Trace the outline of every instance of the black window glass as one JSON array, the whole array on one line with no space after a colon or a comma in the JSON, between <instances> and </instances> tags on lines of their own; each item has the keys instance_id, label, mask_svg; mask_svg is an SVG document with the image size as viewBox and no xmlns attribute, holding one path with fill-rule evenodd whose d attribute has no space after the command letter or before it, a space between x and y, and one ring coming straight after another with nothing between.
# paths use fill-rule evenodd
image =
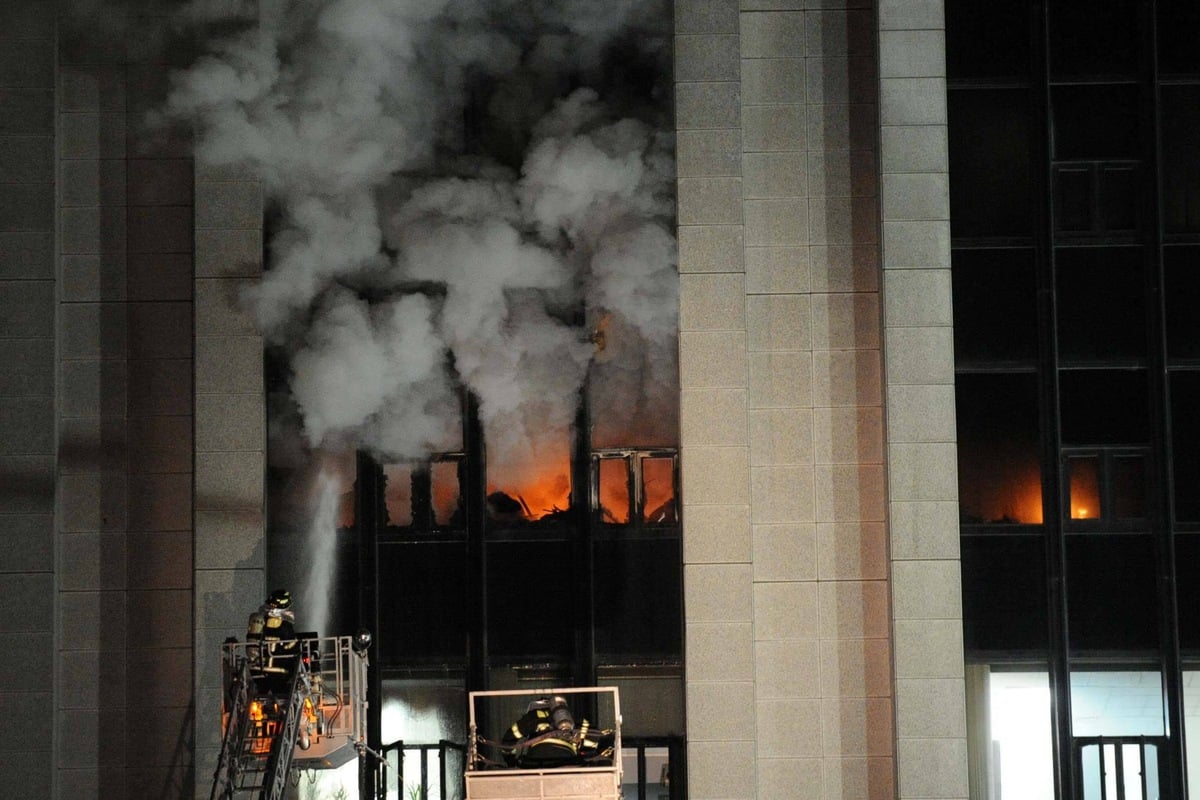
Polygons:
<instances>
[{"instance_id":1,"label":"black window glass","mask_svg":"<svg viewBox=\"0 0 1200 800\"><path fill-rule=\"evenodd\" d=\"M953 88L948 93L948 118L951 224L952 235L956 237L991 236L1028 236L1032 234L1032 209L1030 175L1030 113L1028 92L1022 89L975 89Z\"/></svg>"},{"instance_id":2,"label":"black window glass","mask_svg":"<svg viewBox=\"0 0 1200 800\"><path fill-rule=\"evenodd\" d=\"M1062 248L1056 251L1058 345L1060 358L1064 362L1087 362L1105 359L1144 357L1146 350L1146 329L1144 317L1142 249L1137 247L1088 248Z\"/></svg>"},{"instance_id":3,"label":"black window glass","mask_svg":"<svg viewBox=\"0 0 1200 800\"><path fill-rule=\"evenodd\" d=\"M952 253L952 276L955 356L957 365L988 364L1002 362L1033 363L1038 353L1034 252L1028 249L955 249Z\"/></svg>"},{"instance_id":4,"label":"black window glass","mask_svg":"<svg viewBox=\"0 0 1200 800\"><path fill-rule=\"evenodd\" d=\"M1157 595L1154 574L1155 557L1153 537L1148 535L1112 534L1068 535L1066 542L1066 570L1069 646L1074 654L1101 651L1141 651L1157 647Z\"/></svg>"},{"instance_id":5,"label":"black window glass","mask_svg":"<svg viewBox=\"0 0 1200 800\"><path fill-rule=\"evenodd\" d=\"M1167 349L1168 357L1172 359L1191 359L1200 358L1200 258L1200 246L1168 246L1163 249L1165 321Z\"/></svg>"},{"instance_id":6,"label":"black window glass","mask_svg":"<svg viewBox=\"0 0 1200 800\"><path fill-rule=\"evenodd\" d=\"M1052 87L1052 125L1054 133L1054 157L1060 160L1095 159L1124 159L1137 157L1139 145L1137 118L1138 100L1138 87L1131 85L1071 85Z\"/></svg>"},{"instance_id":7,"label":"black window glass","mask_svg":"<svg viewBox=\"0 0 1200 800\"><path fill-rule=\"evenodd\" d=\"M1200 658L1200 533L1177 534L1174 538L1176 582L1180 646L1192 658Z\"/></svg>"},{"instance_id":8,"label":"black window glass","mask_svg":"<svg viewBox=\"0 0 1200 800\"><path fill-rule=\"evenodd\" d=\"M678 541L672 538L616 538L597 541L594 546L596 638L595 647L598 656L611 660L622 660L626 663L636 663L637 659L678 657L682 653L681 626L682 613L681 598L682 588Z\"/></svg>"},{"instance_id":9,"label":"black window glass","mask_svg":"<svg viewBox=\"0 0 1200 800\"><path fill-rule=\"evenodd\" d=\"M1159 68L1164 74L1200 74L1200 47L1196 47L1200 39L1200 5L1193 0L1156 0L1157 22L1157 49Z\"/></svg>"},{"instance_id":10,"label":"black window glass","mask_svg":"<svg viewBox=\"0 0 1200 800\"><path fill-rule=\"evenodd\" d=\"M1138 30L1136 14L1138 4L1122 0L1055 0L1047 4L1048 19L1050 74L1055 79L1085 76L1113 76L1132 75L1137 65L1136 39Z\"/></svg>"},{"instance_id":11,"label":"black window glass","mask_svg":"<svg viewBox=\"0 0 1200 800\"><path fill-rule=\"evenodd\" d=\"M1059 232L1076 233L1090 232L1096 227L1095 198L1093 170L1088 167L1072 166L1058 168L1055 172L1055 215L1056 227Z\"/></svg>"},{"instance_id":12,"label":"black window glass","mask_svg":"<svg viewBox=\"0 0 1200 800\"><path fill-rule=\"evenodd\" d=\"M1100 215L1101 229L1107 232L1115 232L1136 230L1138 226L1138 205L1137 169L1133 166L1105 166L1100 169Z\"/></svg>"},{"instance_id":13,"label":"black window glass","mask_svg":"<svg viewBox=\"0 0 1200 800\"><path fill-rule=\"evenodd\" d=\"M1200 86L1162 86L1160 95L1162 161L1169 167L1163 170L1162 187L1164 228L1170 233L1200 233ZM1193 43L1191 47L1200 51L1200 43Z\"/></svg>"},{"instance_id":14,"label":"black window glass","mask_svg":"<svg viewBox=\"0 0 1200 800\"><path fill-rule=\"evenodd\" d=\"M1140 369L1097 369L1093 370L1061 370L1059 374L1060 422L1063 443L1068 445L1145 444L1148 440L1148 420L1149 414L1146 372Z\"/></svg>"},{"instance_id":15,"label":"black window glass","mask_svg":"<svg viewBox=\"0 0 1200 800\"><path fill-rule=\"evenodd\" d=\"M960 509L964 523L1039 524L1043 521L1041 474L1039 456L1037 381L1034 373L961 373L956 376L959 493Z\"/></svg>"},{"instance_id":16,"label":"black window glass","mask_svg":"<svg viewBox=\"0 0 1200 800\"><path fill-rule=\"evenodd\" d=\"M1138 172L1134 164L1097 162L1089 164L1072 163L1054 168L1054 216L1056 233L1068 235L1095 235L1105 233L1129 233L1138 228Z\"/></svg>"},{"instance_id":17,"label":"black window glass","mask_svg":"<svg viewBox=\"0 0 1200 800\"><path fill-rule=\"evenodd\" d=\"M1173 371L1170 378L1171 410L1171 426L1174 510L1176 520L1183 522L1200 522L1200 372L1192 371Z\"/></svg>"},{"instance_id":18,"label":"black window glass","mask_svg":"<svg viewBox=\"0 0 1200 800\"><path fill-rule=\"evenodd\" d=\"M569 660L573 647L574 618L581 604L589 601L574 590L570 542L562 540L508 541L489 543L486 548L488 650L493 656L519 660Z\"/></svg>"},{"instance_id":19,"label":"black window glass","mask_svg":"<svg viewBox=\"0 0 1200 800\"><path fill-rule=\"evenodd\" d=\"M378 549L380 578L391 590L379 593L380 619L383 630L377 640L382 648L381 659L385 665L408 665L425 662L446 663L464 663L466 655L466 594L463 583L466 561L466 545L461 542L430 542L382 543Z\"/></svg>"},{"instance_id":20,"label":"black window glass","mask_svg":"<svg viewBox=\"0 0 1200 800\"><path fill-rule=\"evenodd\" d=\"M961 539L961 558L963 601L964 646L968 653L995 651L1044 653L1047 649L1047 600L1045 550L1041 536L989 536L971 535Z\"/></svg>"},{"instance_id":21,"label":"black window glass","mask_svg":"<svg viewBox=\"0 0 1200 800\"><path fill-rule=\"evenodd\" d=\"M1115 518L1124 520L1135 519L1143 519L1147 517L1147 473L1145 456L1136 455L1115 455L1111 461L1113 514Z\"/></svg>"},{"instance_id":22,"label":"black window glass","mask_svg":"<svg viewBox=\"0 0 1200 800\"><path fill-rule=\"evenodd\" d=\"M1030 58L1029 39L1030 24L1026 9L1022 3L980 3L975 0L949 0L945 5L947 61L947 76L952 79L1023 78L1028 75Z\"/></svg>"}]
</instances>

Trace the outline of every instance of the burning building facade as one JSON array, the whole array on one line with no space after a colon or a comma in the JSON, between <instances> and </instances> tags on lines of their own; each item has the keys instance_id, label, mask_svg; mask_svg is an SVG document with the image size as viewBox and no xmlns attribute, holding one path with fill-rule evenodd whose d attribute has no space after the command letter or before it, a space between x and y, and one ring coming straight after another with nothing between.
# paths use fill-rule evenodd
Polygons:
<instances>
[{"instance_id":1,"label":"burning building facade","mask_svg":"<svg viewBox=\"0 0 1200 800\"><path fill-rule=\"evenodd\" d=\"M1165 212L1148 222L1104 197L1189 198L1189 118L1136 98L1187 96L1194 71L1177 47L1154 69L1142 37L1127 62L1093 63L1048 31L1089 27L1034 2L981 28L943 2L677 0L673 3L191 3L57 10L32 0L0 10L0 518L8 544L0 553L0 630L14 655L0 664L0 707L25 730L0 748L0 780L37 797L207 796L219 739L217 647L277 583L289 584L315 626L375 628L376 703L446 710L448 731L465 690L537 683L619 683L630 736L673 738L685 747L690 798L988 797L988 686L1037 690L1053 775L1071 775L1070 684L1164 687L1162 762L1181 777L1185 647L1163 635L1078 652L1058 620L1107 559L1070 560L1106 535L1137 557L1117 560L1167 580L1138 593L1139 625L1073 616L1081 631L1179 631L1174 601L1193 585L1167 556L1193 509L1172 482L1193 474L1165 396L1192 393L1188 324L1140 309L1169 343L1154 356L1084 335L1058 343L1043 299L1059 296L1072 331L1089 330L1089 310L1066 298L1112 299L1078 274L1120 285L1120 247L1146 246L1147 298L1186 283L1192 218ZM1046 97L1082 110L1089 92L1112 90L1146 136L1051 152ZM1098 374L1126 387L1166 364L1177 372L1135 405L1084 438L1060 437L1055 373L1083 407ZM1026 59L998 77L969 56L1003 34ZM1160 2L1163 17L1111 31L1192 30L1193 16ZM986 113L1007 101L1031 110L1019 130ZM1018 163L1040 178L1015 195L1004 168ZM1140 515L1121 504L1149 481ZM1020 611L1045 635L1028 648ZM983 324L1003 305L1014 324ZM1076 66L1054 73L1057 46ZM1130 326L1113 310L1103 331ZM1037 291L1012 294L1025 274Z\"/></svg>"}]
</instances>

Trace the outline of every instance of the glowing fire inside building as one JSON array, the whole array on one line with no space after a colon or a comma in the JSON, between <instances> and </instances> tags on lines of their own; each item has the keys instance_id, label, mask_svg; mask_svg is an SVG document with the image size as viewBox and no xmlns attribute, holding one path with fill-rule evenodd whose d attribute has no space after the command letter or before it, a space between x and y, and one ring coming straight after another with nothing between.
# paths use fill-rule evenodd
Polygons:
<instances>
[{"instance_id":1,"label":"glowing fire inside building","mask_svg":"<svg viewBox=\"0 0 1200 800\"><path fill-rule=\"evenodd\" d=\"M609 686L625 694L624 740L659 767L683 760L682 585L679 437L678 301L670 5L649 0L611 9L571 2L513 16L500 3L481 17L450 3L443 15L396 12L423 36L420 57L371 37L345 50L375 55L343 63L335 42L363 34L347 20L318 17L225 40L178 81L171 108L199 125L199 148L229 161L248 160L271 177L264 234L267 270L246 294L267 344L268 439L268 570L272 582L295 588L305 623L322 632L371 631L367 685L366 741L463 741L468 691ZM284 107L359 114L346 136L298 159L245 149L244 129L232 124L207 89L229 62L244 66L267 30L280 37L298 102ZM498 700L475 720L496 742L529 698ZM619 723L602 698L576 698L574 713L610 728ZM377 86L379 106L360 105L357 92L326 97L330 73L349 86ZM258 657L230 651L228 674ZM474 749L456 769L483 766L487 755ZM317 738L322 717L296 729ZM339 62L332 74L317 52Z\"/></svg>"}]
</instances>

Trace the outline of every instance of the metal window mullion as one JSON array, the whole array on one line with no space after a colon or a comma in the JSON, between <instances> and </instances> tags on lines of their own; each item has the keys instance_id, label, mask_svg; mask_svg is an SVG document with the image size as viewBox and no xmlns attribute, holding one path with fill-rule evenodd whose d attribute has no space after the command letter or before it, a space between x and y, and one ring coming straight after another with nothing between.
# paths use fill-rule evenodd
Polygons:
<instances>
[{"instance_id":1,"label":"metal window mullion","mask_svg":"<svg viewBox=\"0 0 1200 800\"><path fill-rule=\"evenodd\" d=\"M572 677L578 686L595 685L597 681L595 643L595 560L593 527L598 516L591 512L590 489L592 482L591 431L590 418L591 414L590 393L586 388L580 392L580 406L576 415L574 451L571 464L571 486L570 513L575 532L571 549L573 584L570 588L574 632L572 650ZM584 716L596 719L595 697L587 696L580 711ZM594 480L599 481L598 462Z\"/></svg>"},{"instance_id":2,"label":"metal window mullion","mask_svg":"<svg viewBox=\"0 0 1200 800\"><path fill-rule=\"evenodd\" d=\"M488 686L487 592L484 529L486 518L486 479L484 467L482 427L478 416L479 402L473 393L467 392L463 418L463 443L466 455L462 465L463 484L460 489L464 506L467 543L464 587L468 612L466 691L486 690Z\"/></svg>"},{"instance_id":3,"label":"metal window mullion","mask_svg":"<svg viewBox=\"0 0 1200 800\"><path fill-rule=\"evenodd\" d=\"M1113 744L1114 750L1115 777L1116 793L1116 800L1125 800L1125 781L1124 758L1124 743L1120 741Z\"/></svg>"},{"instance_id":4,"label":"metal window mullion","mask_svg":"<svg viewBox=\"0 0 1200 800\"><path fill-rule=\"evenodd\" d=\"M1159 413L1151 413L1152 459L1148 466L1155 488L1149 509L1158 543L1157 554L1164 704L1168 736L1159 759L1167 761L1169 786L1159 788L1165 795L1186 800L1188 791L1183 733L1182 660L1180 651L1171 493L1172 482L1170 440L1170 396L1167 382L1163 260L1163 168L1160 121L1160 95L1158 83L1157 26L1156 1L1142 4L1140 19L1145 46L1142 66L1144 83L1142 119L1146 132L1144 149L1151 202L1144 204L1152 218L1146 226L1151 238L1146 247L1151 268L1146 270L1146 312L1148 316L1151 408Z\"/></svg>"},{"instance_id":5,"label":"metal window mullion","mask_svg":"<svg viewBox=\"0 0 1200 800\"><path fill-rule=\"evenodd\" d=\"M375 657L368 662L367 687L367 747L377 752L381 749L382 687L379 650L383 637L380 630L379 587L380 578L379 567L378 533L386 524L386 512L383 488L383 469L366 451L359 451L356 456L357 489L356 494L356 522L359 538L358 555L359 625L377 638ZM370 755L359 758L359 788L361 797L375 797L380 772Z\"/></svg>"},{"instance_id":6,"label":"metal window mullion","mask_svg":"<svg viewBox=\"0 0 1200 800\"><path fill-rule=\"evenodd\" d=\"M1076 749L1072 738L1065 540L1063 532L1063 469L1060 416L1058 412L1059 387L1057 361L1057 334L1055 296L1055 215L1052 179L1054 166L1052 106L1049 71L1049 26L1047 0L1030 0L1031 74L1034 148L1042 157L1034 159L1035 197L1039 213L1036 219L1035 250L1041 249L1037 272L1039 356L1039 387L1043 477L1044 530L1046 550L1048 644L1049 648L1048 670L1053 699L1052 724L1055 794L1058 800L1071 800L1077 796L1076 786L1081 786L1082 753Z\"/></svg>"},{"instance_id":7,"label":"metal window mullion","mask_svg":"<svg viewBox=\"0 0 1200 800\"><path fill-rule=\"evenodd\" d=\"M1149 797L1148 791L1147 768L1147 754L1152 745L1146 741L1146 737L1142 737L1139 746L1140 759L1139 770L1141 797L1144 799ZM1156 756L1156 764L1158 763L1157 750L1155 746Z\"/></svg>"}]
</instances>

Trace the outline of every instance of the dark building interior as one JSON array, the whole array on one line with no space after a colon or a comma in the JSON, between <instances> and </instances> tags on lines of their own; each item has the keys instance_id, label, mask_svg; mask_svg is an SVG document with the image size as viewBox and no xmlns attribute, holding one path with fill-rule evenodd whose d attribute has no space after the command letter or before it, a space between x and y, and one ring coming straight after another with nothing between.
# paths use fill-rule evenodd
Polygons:
<instances>
[{"instance_id":1,"label":"dark building interior","mask_svg":"<svg viewBox=\"0 0 1200 800\"><path fill-rule=\"evenodd\" d=\"M1200 658L1200 557L1195 496L1200 469L1195 412L1198 385L1196 302L1200 297L1200 236L1197 113L1200 97L1200 12L1190 3L1058 2L988 5L947 3L948 115L965 646L968 662L1003 670L1046 670L1054 697L1053 746L1057 797L1090 796L1100 748L1133 742L1142 754L1125 756L1125 775L1138 763L1167 797L1184 796L1183 736L1184 692L1182 677ZM1086 736L1072 716L1073 685L1104 671L1144 672L1161 678L1162 727L1156 732L1115 728L1104 741Z\"/></svg>"}]
</instances>

